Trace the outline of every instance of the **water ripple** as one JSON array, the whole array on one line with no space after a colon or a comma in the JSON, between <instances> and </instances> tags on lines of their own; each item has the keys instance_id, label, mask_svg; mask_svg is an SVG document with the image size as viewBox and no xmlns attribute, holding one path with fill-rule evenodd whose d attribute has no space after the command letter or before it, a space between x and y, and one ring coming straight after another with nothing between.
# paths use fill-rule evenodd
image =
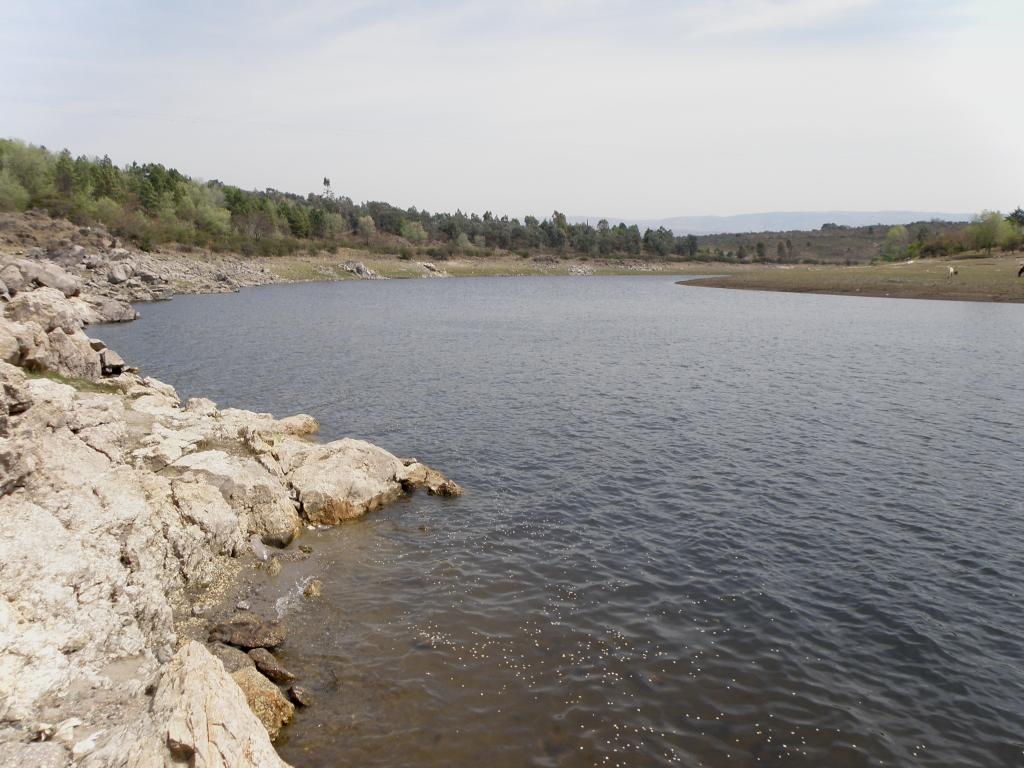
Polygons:
<instances>
[{"instance_id":1,"label":"water ripple","mask_svg":"<svg viewBox=\"0 0 1024 768\"><path fill-rule=\"evenodd\" d=\"M153 374L226 405L317 415L328 438L352 433L434 464L467 486L467 496L453 502L419 496L357 523L305 536L315 552L279 594L292 634L283 658L318 698L285 734L282 750L288 760L306 766L546 766L1024 766L1024 589L1021 415L1024 314L1021 307L681 289L660 278L568 280L554 279L361 283L276 287L143 307L139 324L99 329L96 334ZM315 573L325 581L322 601L294 600L295 586Z\"/></svg>"}]
</instances>

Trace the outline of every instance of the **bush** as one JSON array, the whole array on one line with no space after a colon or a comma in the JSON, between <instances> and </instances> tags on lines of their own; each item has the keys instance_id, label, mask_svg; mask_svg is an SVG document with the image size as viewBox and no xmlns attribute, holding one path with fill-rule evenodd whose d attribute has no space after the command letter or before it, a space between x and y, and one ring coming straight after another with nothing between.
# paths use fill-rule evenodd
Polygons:
<instances>
[{"instance_id":1,"label":"bush","mask_svg":"<svg viewBox=\"0 0 1024 768\"><path fill-rule=\"evenodd\" d=\"M11 171L5 168L0 173L0 210L7 211L23 211L27 209L30 197L29 193L21 184Z\"/></svg>"}]
</instances>

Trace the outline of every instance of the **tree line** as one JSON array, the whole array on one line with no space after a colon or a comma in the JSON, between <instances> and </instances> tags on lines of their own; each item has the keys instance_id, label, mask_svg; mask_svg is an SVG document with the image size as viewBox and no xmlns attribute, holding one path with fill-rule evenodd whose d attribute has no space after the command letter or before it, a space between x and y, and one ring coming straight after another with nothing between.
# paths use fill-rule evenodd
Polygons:
<instances>
[{"instance_id":1,"label":"tree line","mask_svg":"<svg viewBox=\"0 0 1024 768\"><path fill-rule=\"evenodd\" d=\"M329 178L324 178L322 192L303 196L271 189L247 191L217 180L203 182L156 163L116 166L107 155L101 158L57 152L15 140L0 140L0 210L17 211L40 209L83 225L102 224L114 235L130 240L145 249L170 242L253 255L280 255L296 251L346 246L436 258L500 251L517 252L524 256L542 252L581 257L640 257L650 260L684 259L794 262L798 259L791 242L727 252L703 244L695 235L678 236L664 227L641 232L636 225L572 223L559 211L542 220L530 215L521 219L491 214L433 213L415 208L402 209L379 200L359 203L333 192ZM906 254L916 241L892 229L893 247L882 251L891 258ZM1013 241L1003 233L997 236L997 243ZM1021 221L1009 226L1019 234ZM959 245L937 244L935 250Z\"/></svg>"}]
</instances>

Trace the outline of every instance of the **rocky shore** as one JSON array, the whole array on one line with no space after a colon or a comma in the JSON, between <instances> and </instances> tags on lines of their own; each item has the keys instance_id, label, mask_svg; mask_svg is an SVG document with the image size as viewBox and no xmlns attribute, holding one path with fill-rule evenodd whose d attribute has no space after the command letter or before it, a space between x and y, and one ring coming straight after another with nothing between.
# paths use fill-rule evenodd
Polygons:
<instances>
[{"instance_id":1,"label":"rocky shore","mask_svg":"<svg viewBox=\"0 0 1024 768\"><path fill-rule=\"evenodd\" d=\"M84 330L89 323L134 319L128 300L162 298L185 284L190 291L260 283L260 271L194 277L173 272L106 241L101 246L70 242L41 252L0 253L0 655L0 766L282 766L271 741L310 696L272 654L287 638L286 627L239 607L216 620L209 606L230 603L240 572L247 567L280 568L279 558L302 557L301 532L309 526L332 525L364 514L417 488L448 497L462 493L457 485L424 465L356 439L314 443L317 421L306 414L282 418L236 409L221 409L205 398L182 403L171 386L141 375ZM315 596L318 584L311 581L306 594Z\"/></svg>"}]
</instances>

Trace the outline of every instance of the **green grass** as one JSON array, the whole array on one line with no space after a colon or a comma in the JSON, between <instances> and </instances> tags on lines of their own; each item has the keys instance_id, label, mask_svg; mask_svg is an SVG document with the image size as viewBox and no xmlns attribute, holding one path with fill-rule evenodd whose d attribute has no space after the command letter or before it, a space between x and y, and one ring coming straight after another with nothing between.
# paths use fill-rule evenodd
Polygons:
<instances>
[{"instance_id":1,"label":"green grass","mask_svg":"<svg viewBox=\"0 0 1024 768\"><path fill-rule=\"evenodd\" d=\"M103 394L122 394L122 390L115 384L100 381L64 376L55 372L43 371L31 371L25 370L26 376L32 379L46 379L72 387L78 391Z\"/></svg>"}]
</instances>

